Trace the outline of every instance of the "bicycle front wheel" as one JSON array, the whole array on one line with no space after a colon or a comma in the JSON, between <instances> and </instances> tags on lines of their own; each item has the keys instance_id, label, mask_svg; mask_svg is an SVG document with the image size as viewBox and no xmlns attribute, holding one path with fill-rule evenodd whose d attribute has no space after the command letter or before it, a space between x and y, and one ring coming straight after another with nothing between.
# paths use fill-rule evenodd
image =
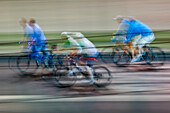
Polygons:
<instances>
[{"instance_id":1,"label":"bicycle front wheel","mask_svg":"<svg viewBox=\"0 0 170 113\"><path fill-rule=\"evenodd\" d=\"M98 67L93 67L94 80L94 84L99 87L103 87L109 85L111 82L111 77L112 79L111 74L111 73L106 67L100 66Z\"/></svg>"},{"instance_id":2,"label":"bicycle front wheel","mask_svg":"<svg viewBox=\"0 0 170 113\"><path fill-rule=\"evenodd\" d=\"M148 64L154 67L161 66L165 63L166 59L166 55L164 51L160 50L162 49L158 47L149 47L147 46L144 48L146 53L145 52L145 57L144 57L147 64Z\"/></svg>"}]
</instances>

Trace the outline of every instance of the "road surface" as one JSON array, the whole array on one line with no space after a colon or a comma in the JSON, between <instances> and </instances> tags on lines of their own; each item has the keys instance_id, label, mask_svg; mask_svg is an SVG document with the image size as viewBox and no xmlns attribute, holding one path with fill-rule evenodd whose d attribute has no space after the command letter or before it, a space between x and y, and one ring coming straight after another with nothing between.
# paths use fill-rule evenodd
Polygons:
<instances>
[{"instance_id":1,"label":"road surface","mask_svg":"<svg viewBox=\"0 0 170 113\"><path fill-rule=\"evenodd\" d=\"M129 113L144 112L152 112L156 113L165 112L170 112L170 107L169 109L170 101L170 65L168 60L165 65L160 67L151 67L147 65L140 65L137 63L124 67L118 67L113 64L102 64L109 68L112 73L112 83L108 86L104 88L99 88L92 86L74 86L70 88L59 88L47 81L42 80L39 75L35 76L31 76L25 77L19 75L8 68L8 63L3 59L0 63L0 112L15 113L20 113L39 112L44 113L48 112L53 113L63 113L72 112L76 113L85 112L83 113L106 112L110 113L117 112L125 112Z\"/></svg>"}]
</instances>

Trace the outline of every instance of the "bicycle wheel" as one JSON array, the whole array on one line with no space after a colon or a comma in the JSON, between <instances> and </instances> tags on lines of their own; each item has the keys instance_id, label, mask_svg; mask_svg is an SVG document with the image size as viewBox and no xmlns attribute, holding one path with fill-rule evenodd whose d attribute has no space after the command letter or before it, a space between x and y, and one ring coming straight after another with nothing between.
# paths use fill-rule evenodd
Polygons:
<instances>
[{"instance_id":1,"label":"bicycle wheel","mask_svg":"<svg viewBox=\"0 0 170 113\"><path fill-rule=\"evenodd\" d=\"M28 56L22 56L18 57L17 62L17 66L20 72L25 75L30 75L34 74L36 70L37 70L39 66L36 59L34 58L32 58L27 55Z\"/></svg>"},{"instance_id":2,"label":"bicycle wheel","mask_svg":"<svg viewBox=\"0 0 170 113\"><path fill-rule=\"evenodd\" d=\"M147 47L147 51L145 56L145 60L147 63L148 64L154 67L161 66L163 65L166 60L166 56L165 52L160 49L162 48L156 47L148 47L147 45L146 49Z\"/></svg>"},{"instance_id":3,"label":"bicycle wheel","mask_svg":"<svg viewBox=\"0 0 170 113\"><path fill-rule=\"evenodd\" d=\"M17 66L17 62L18 56L12 56L8 58L8 65L9 69L10 69L15 72L18 73L19 71Z\"/></svg>"},{"instance_id":4,"label":"bicycle wheel","mask_svg":"<svg viewBox=\"0 0 170 113\"><path fill-rule=\"evenodd\" d=\"M142 57L143 57L143 61L144 59L146 63L150 65L153 60L153 54L152 50L149 46L145 46L144 48L143 46L144 53Z\"/></svg>"},{"instance_id":5,"label":"bicycle wheel","mask_svg":"<svg viewBox=\"0 0 170 113\"><path fill-rule=\"evenodd\" d=\"M61 67L57 69L59 70L57 70L55 79L57 83L57 86L60 87L70 87L74 85L77 79L78 70L73 65L68 62L69 64L69 68L64 66L59 66Z\"/></svg>"},{"instance_id":6,"label":"bicycle wheel","mask_svg":"<svg viewBox=\"0 0 170 113\"><path fill-rule=\"evenodd\" d=\"M109 85L111 82L111 73L106 67L100 66L98 67L93 67L94 80L94 84L99 87L103 87Z\"/></svg>"},{"instance_id":7,"label":"bicycle wheel","mask_svg":"<svg viewBox=\"0 0 170 113\"><path fill-rule=\"evenodd\" d=\"M127 54L124 50L123 51L121 47L115 47L113 50L113 54L112 52L113 57L113 61L116 65L121 66L129 64L131 60L131 55Z\"/></svg>"}]
</instances>

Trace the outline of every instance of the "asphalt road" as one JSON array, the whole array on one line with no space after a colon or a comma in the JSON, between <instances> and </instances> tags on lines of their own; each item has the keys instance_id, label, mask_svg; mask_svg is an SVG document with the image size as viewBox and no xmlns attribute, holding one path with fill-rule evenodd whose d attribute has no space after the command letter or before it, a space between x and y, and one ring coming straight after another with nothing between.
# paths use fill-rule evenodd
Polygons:
<instances>
[{"instance_id":1,"label":"asphalt road","mask_svg":"<svg viewBox=\"0 0 170 113\"><path fill-rule=\"evenodd\" d=\"M106 112L110 113L117 112L125 112L129 113L144 112L152 112L156 113L165 112L169 112L170 110L169 106L170 104L170 65L168 60L165 65L160 67L152 67L147 65L143 65L136 63L129 65L125 67L118 67L113 64L102 64L109 68L112 73L112 83L108 86L104 88L99 88L92 86L80 86L76 85L70 88L59 88L47 81L42 80L39 75L34 76L30 76L24 77L19 75L8 68L8 63L5 61L1 61L0 64L0 112L9 113L24 113L35 112L48 113L63 113L72 112L77 113L84 112L88 113L97 112ZM41 69L38 70L41 72Z\"/></svg>"}]
</instances>

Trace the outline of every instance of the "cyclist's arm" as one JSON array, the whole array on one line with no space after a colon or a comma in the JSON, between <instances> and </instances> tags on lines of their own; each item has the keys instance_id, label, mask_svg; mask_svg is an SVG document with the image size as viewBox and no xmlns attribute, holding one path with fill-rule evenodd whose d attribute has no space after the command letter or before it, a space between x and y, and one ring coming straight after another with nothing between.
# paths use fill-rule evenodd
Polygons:
<instances>
[{"instance_id":1,"label":"cyclist's arm","mask_svg":"<svg viewBox=\"0 0 170 113\"><path fill-rule=\"evenodd\" d=\"M76 40L71 37L69 38L71 49L70 55L73 56L78 55L76 54L81 53L82 49L80 45Z\"/></svg>"},{"instance_id":2,"label":"cyclist's arm","mask_svg":"<svg viewBox=\"0 0 170 113\"><path fill-rule=\"evenodd\" d=\"M58 51L66 50L70 50L70 55L75 55L82 50L82 49L78 43L77 42L77 41L70 37L70 38L67 39L63 45L63 48L59 49Z\"/></svg>"},{"instance_id":3,"label":"cyclist's arm","mask_svg":"<svg viewBox=\"0 0 170 113\"><path fill-rule=\"evenodd\" d=\"M34 41L33 38L33 30L32 29L28 29L24 31L24 37L22 41L23 42L25 42L29 45L31 45L32 41Z\"/></svg>"},{"instance_id":4,"label":"cyclist's arm","mask_svg":"<svg viewBox=\"0 0 170 113\"><path fill-rule=\"evenodd\" d=\"M114 41L118 39L119 37L120 36L125 35L127 32L129 28L129 24L127 23L121 23L119 26L119 27L116 33L112 34L114 35L112 39L112 41Z\"/></svg>"}]
</instances>

